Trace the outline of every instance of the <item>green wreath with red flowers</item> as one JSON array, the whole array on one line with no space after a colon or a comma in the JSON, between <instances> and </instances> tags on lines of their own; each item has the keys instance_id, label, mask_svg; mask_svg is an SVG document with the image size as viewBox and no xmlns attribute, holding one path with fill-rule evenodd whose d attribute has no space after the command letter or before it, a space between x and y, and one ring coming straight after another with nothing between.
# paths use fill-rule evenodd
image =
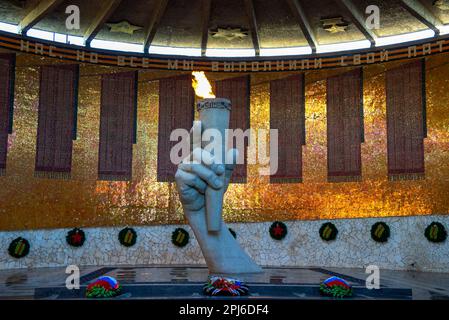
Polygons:
<instances>
[{"instance_id":1,"label":"green wreath with red flowers","mask_svg":"<svg viewBox=\"0 0 449 320\"><path fill-rule=\"evenodd\" d=\"M279 241L282 240L286 237L288 232L287 227L283 222L277 221L271 225L269 230L270 236L274 239Z\"/></svg>"},{"instance_id":2,"label":"green wreath with red flowers","mask_svg":"<svg viewBox=\"0 0 449 320\"><path fill-rule=\"evenodd\" d=\"M68 232L66 236L66 240L69 245L73 247L82 247L86 239L84 231L78 228L74 228Z\"/></svg>"}]
</instances>

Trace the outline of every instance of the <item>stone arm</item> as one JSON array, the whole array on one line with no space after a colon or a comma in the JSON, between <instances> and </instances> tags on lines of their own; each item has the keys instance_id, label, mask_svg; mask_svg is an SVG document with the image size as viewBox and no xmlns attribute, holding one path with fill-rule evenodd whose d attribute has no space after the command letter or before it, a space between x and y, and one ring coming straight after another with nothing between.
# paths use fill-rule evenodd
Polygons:
<instances>
[{"instance_id":1,"label":"stone arm","mask_svg":"<svg viewBox=\"0 0 449 320\"><path fill-rule=\"evenodd\" d=\"M191 227L200 246L210 273L216 275L232 275L246 273L257 273L263 271L249 256L242 248L230 232L226 225L222 220L221 229L217 232L208 232L205 208L205 193L206 187L211 187L215 189L223 188L227 189L235 165L229 165L215 164L212 155L204 150L198 148L193 151L192 156L188 159L200 160L193 163L188 162L184 162L178 166L178 170L175 176L177 187L186 217ZM230 154L233 159L237 159L237 154L236 150L231 150ZM218 176L225 175L225 186Z\"/></svg>"}]
</instances>

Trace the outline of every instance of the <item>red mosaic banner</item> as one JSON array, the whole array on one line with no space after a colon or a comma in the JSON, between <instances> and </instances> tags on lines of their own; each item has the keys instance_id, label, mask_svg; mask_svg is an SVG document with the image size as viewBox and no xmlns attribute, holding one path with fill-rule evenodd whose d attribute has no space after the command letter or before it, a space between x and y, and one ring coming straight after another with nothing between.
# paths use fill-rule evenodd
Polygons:
<instances>
[{"instance_id":1,"label":"red mosaic banner","mask_svg":"<svg viewBox=\"0 0 449 320\"><path fill-rule=\"evenodd\" d=\"M278 80L270 81L270 129L278 129L278 166L277 173L271 176L270 183L298 183L302 182L302 147L305 143L305 82L304 75L301 74ZM273 167L273 162L271 159L271 164Z\"/></svg>"},{"instance_id":2,"label":"red mosaic banner","mask_svg":"<svg viewBox=\"0 0 449 320\"><path fill-rule=\"evenodd\" d=\"M73 140L76 139L76 124L79 66L77 65L47 65L41 67L40 76L39 112L38 119L37 142L35 169L35 174L37 177L70 179L72 162L72 150Z\"/></svg>"},{"instance_id":3,"label":"red mosaic banner","mask_svg":"<svg viewBox=\"0 0 449 320\"><path fill-rule=\"evenodd\" d=\"M102 75L102 83L100 123L100 135L99 158L98 179L112 181L128 181L132 179L132 171L133 145L136 141L137 99L138 76L137 72L125 72L121 73Z\"/></svg>"},{"instance_id":4,"label":"red mosaic banner","mask_svg":"<svg viewBox=\"0 0 449 320\"><path fill-rule=\"evenodd\" d=\"M349 72L332 77L327 79L327 138L328 160L328 182L343 182L360 181L362 177L361 152L361 144L364 140L363 127L363 72L361 68Z\"/></svg>"},{"instance_id":5,"label":"red mosaic banner","mask_svg":"<svg viewBox=\"0 0 449 320\"><path fill-rule=\"evenodd\" d=\"M195 94L192 87L192 78L190 74L185 76L173 77L159 80L159 124L158 147L157 178L158 182L173 182L177 167L170 159L170 152L172 148L179 141L170 141L170 136L173 130L178 129L184 129L189 131L192 127L194 119L194 108Z\"/></svg>"},{"instance_id":6,"label":"red mosaic banner","mask_svg":"<svg viewBox=\"0 0 449 320\"><path fill-rule=\"evenodd\" d=\"M244 76L242 77L233 78L215 82L215 93L217 97L229 99L231 101L232 105L229 128L232 129L240 129L244 132L250 128L250 80L249 76ZM245 139L243 146L239 146L235 138L234 137L234 142L229 142L231 147L239 149L239 153L244 155L244 164L237 164L235 168L231 179L231 183L246 183L247 179L247 158L249 138Z\"/></svg>"},{"instance_id":7,"label":"red mosaic banner","mask_svg":"<svg viewBox=\"0 0 449 320\"><path fill-rule=\"evenodd\" d=\"M8 140L9 134L12 134L13 115L14 107L14 93L15 71L15 54L0 54L0 176L6 174L6 168L8 145Z\"/></svg>"},{"instance_id":8,"label":"red mosaic banner","mask_svg":"<svg viewBox=\"0 0 449 320\"><path fill-rule=\"evenodd\" d=\"M387 106L387 125L388 147L388 171L390 180L400 180L423 179L425 175L424 154L424 139L427 135L426 118L425 72L425 60L418 60L387 71L386 78Z\"/></svg>"}]
</instances>

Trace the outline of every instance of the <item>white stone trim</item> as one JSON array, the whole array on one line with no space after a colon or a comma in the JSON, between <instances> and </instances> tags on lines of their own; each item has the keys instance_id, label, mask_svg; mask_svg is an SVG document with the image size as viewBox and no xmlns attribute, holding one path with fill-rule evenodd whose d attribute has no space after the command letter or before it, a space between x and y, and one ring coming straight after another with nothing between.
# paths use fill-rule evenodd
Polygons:
<instances>
[{"instance_id":1,"label":"white stone trim","mask_svg":"<svg viewBox=\"0 0 449 320\"><path fill-rule=\"evenodd\" d=\"M449 272L449 238L445 243L439 244L430 243L424 236L424 231L427 225L434 221L441 222L449 231L449 216L420 216L414 217L336 220L332 221L340 232L336 241L327 244L320 239L318 231L324 221L293 221L285 222L288 228L288 235L283 241L272 240L268 231L271 223L246 223L228 224L237 232L237 239L252 257L262 266L303 267L347 267L362 268L373 264L385 269ZM183 264L188 265L205 264L199 247L192 232L188 226L181 226L190 232L190 243L184 248L177 248L171 242L171 234L178 225L135 227L138 237L136 245L130 248L123 247L118 240L118 233L123 227L105 228L84 228L87 240L82 248L72 248L67 245L65 238L68 229L4 232L0 232L0 269L26 268L66 266L71 264L82 265L146 265ZM20 236L29 239L31 246L30 253L26 258L18 259L11 258L7 251L10 241ZM371 225L379 221L384 221L390 226L391 236L387 244L379 244L373 241L370 236Z\"/></svg>"}]
</instances>

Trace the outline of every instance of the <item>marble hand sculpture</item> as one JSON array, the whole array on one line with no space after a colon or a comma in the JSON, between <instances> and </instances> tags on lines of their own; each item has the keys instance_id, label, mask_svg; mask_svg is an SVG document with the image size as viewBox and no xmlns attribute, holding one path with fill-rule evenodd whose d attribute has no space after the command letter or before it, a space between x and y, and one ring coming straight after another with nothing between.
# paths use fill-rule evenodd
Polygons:
<instances>
[{"instance_id":1,"label":"marble hand sculpture","mask_svg":"<svg viewBox=\"0 0 449 320\"><path fill-rule=\"evenodd\" d=\"M183 210L200 246L210 273L217 275L230 275L261 272L261 268L249 257L232 235L222 218L223 195L227 190L237 157L237 150L233 149L226 151L224 147L223 157L228 161L224 161L202 147L200 143L194 141L192 154L179 165L175 178ZM204 128L211 127L223 120L223 115L210 109L214 107L208 106L206 112L200 112L201 124L197 121L192 130ZM217 116L215 120L211 119Z\"/></svg>"}]
</instances>

